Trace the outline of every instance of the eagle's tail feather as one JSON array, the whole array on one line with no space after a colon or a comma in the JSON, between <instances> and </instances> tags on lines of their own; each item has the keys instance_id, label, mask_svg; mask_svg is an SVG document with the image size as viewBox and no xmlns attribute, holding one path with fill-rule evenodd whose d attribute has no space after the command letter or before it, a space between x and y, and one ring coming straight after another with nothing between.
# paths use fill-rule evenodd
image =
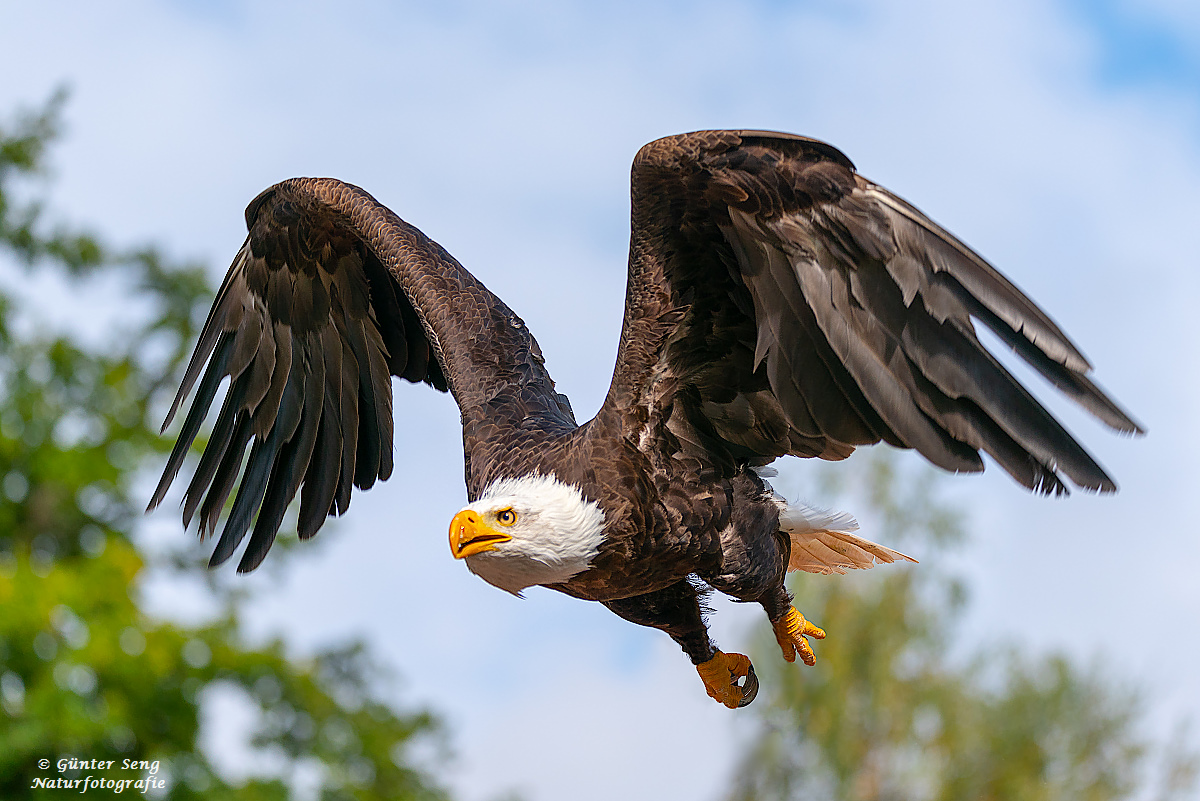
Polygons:
<instances>
[{"instance_id":1,"label":"eagle's tail feather","mask_svg":"<svg viewBox=\"0 0 1200 801\"><path fill-rule=\"evenodd\" d=\"M911 557L853 534L859 527L854 517L844 512L824 512L799 504L789 503L780 510L780 529L790 534L791 548L788 571L801 570L816 574L845 573L847 569L867 569L878 563L890 563L900 560L917 562Z\"/></svg>"}]
</instances>

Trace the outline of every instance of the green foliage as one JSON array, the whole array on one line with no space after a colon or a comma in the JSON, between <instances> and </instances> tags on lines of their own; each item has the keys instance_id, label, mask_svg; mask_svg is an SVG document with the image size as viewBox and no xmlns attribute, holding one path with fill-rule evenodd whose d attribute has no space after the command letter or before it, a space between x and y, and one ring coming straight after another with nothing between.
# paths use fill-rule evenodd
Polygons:
<instances>
[{"instance_id":1,"label":"green foliage","mask_svg":"<svg viewBox=\"0 0 1200 801\"><path fill-rule=\"evenodd\" d=\"M806 670L780 661L776 645L763 643L755 662L765 675L757 708L764 726L747 752L730 797L736 801L759 799L924 799L942 801L1083 799L1090 801L1130 798L1146 791L1143 770L1148 751L1137 730L1139 697L1107 680L1098 670L1084 671L1063 656L1033 658L993 646L971 659L954 658L951 637L965 596L962 586L944 565L943 550L965 539L961 518L937 499L932 471L905 475L886 454L877 454L859 470L839 473L860 478L853 505L866 507L872 533L887 545L913 546L925 557L921 566L895 565L833 577L802 575L793 584L797 608L830 633L819 645L817 666ZM1198 758L1185 747L1167 756L1162 798L1180 797L1193 787ZM837 495L838 486L826 481L825 491Z\"/></svg>"},{"instance_id":2,"label":"green foliage","mask_svg":"<svg viewBox=\"0 0 1200 801\"><path fill-rule=\"evenodd\" d=\"M0 292L0 799L41 798L48 791L31 786L39 778L168 779L167 799L285 799L293 792L280 777L236 782L222 775L198 746L204 700L220 693L239 695L259 713L252 741L284 777L306 768L322 799L444 798L444 793L413 764L412 746L437 738L437 723L428 712L396 712L377 697L385 679L358 646L323 653L306 663L289 660L280 642L249 648L240 635L236 602L213 624L190 628L151 618L136 602L138 582L147 566L131 538L142 516L132 488L144 464L158 465L168 444L155 434L164 399L196 333L196 320L213 293L202 269L173 265L152 250L120 254L91 234L45 224L42 204L18 197L34 192L47 144L56 131L61 94L43 109L0 129L0 242L28 276L56 273L74 287L99 279L118 280L133 300L101 344L85 344L71 333L52 332L7 289ZM57 769L62 757L115 761L112 768ZM157 773L120 767L125 759L158 763Z\"/></svg>"}]
</instances>

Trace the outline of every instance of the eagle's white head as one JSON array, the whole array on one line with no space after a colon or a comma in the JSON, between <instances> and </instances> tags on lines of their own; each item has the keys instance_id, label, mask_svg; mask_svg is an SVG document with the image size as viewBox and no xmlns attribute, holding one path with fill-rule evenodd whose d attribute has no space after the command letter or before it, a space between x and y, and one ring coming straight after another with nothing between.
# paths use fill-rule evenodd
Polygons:
<instances>
[{"instance_id":1,"label":"eagle's white head","mask_svg":"<svg viewBox=\"0 0 1200 801\"><path fill-rule=\"evenodd\" d=\"M604 514L597 504L585 499L577 487L562 482L552 475L531 475L497 480L487 487L479 499L463 508L452 520L449 537L452 554L458 559L465 559L469 569L491 584L514 594L530 586L564 582L587 568L598 551L604 536Z\"/></svg>"}]
</instances>

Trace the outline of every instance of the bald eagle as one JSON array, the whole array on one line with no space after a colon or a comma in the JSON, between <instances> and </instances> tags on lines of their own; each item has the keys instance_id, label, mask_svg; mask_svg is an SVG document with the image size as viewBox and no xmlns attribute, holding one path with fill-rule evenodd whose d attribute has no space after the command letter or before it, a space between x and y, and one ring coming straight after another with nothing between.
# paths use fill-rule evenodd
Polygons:
<instances>
[{"instance_id":1,"label":"bald eagle","mask_svg":"<svg viewBox=\"0 0 1200 801\"><path fill-rule=\"evenodd\" d=\"M980 343L974 325L984 325L1065 394L1116 431L1141 434L1141 428L1088 378L1091 365L1051 319L987 262L904 200L857 174L850 160L831 145L805 137L760 131L705 131L663 138L641 148L632 166L632 224L624 321L611 387L597 416L580 426L547 371L537 342L517 315L442 248L359 188L333 179L289 179L262 192L245 211L249 234L219 290L162 430L194 387L197 392L149 507L158 506L179 471L224 378L230 379L219 414L183 499L184 527L198 514L200 536L214 534L230 493L238 488L209 565L225 562L250 532L237 570L250 572L265 558L291 500L299 493L298 534L309 539L329 516L346 512L354 485L364 490L393 471L392 376L451 392L461 412L468 504L451 520L451 554L484 580L513 594L537 585L603 604L628 621L666 631L692 660L711 697L732 708L751 703L759 685L747 657L719 651L709 637L698 595L711 589L763 606L786 660L815 661L808 638L826 636L794 608L784 582L787 571L836 572L909 557L855 535L854 519L785 502L765 480L768 462L785 455L836 460L877 441L914 450L952 473L982 471L982 450L1019 483L1037 492L1063 494L1067 483L1103 493L1116 490L1105 471Z\"/></svg>"}]
</instances>

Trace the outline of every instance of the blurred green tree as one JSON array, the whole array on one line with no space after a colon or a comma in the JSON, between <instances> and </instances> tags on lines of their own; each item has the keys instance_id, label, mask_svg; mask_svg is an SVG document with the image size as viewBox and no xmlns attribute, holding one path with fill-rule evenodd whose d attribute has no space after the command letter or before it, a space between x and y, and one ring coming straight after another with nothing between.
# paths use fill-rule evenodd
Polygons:
<instances>
[{"instance_id":1,"label":"blurred green tree","mask_svg":"<svg viewBox=\"0 0 1200 801\"><path fill-rule=\"evenodd\" d=\"M921 567L892 566L834 577L803 576L792 585L797 608L834 634L820 644L815 668L798 670L780 660L775 642L762 640L754 664L764 666L763 692L755 705L761 725L736 774L729 801L792 799L854 801L1028 801L1193 798L1200 761L1182 729L1161 753L1153 754L1140 729L1140 696L1112 682L1097 668L1083 670L1061 654L1032 659L1006 647L990 647L972 657L951 639L967 593L947 564L947 555L965 539L963 519L938 498L933 470L900 471L892 454L880 451L856 458L858 469L815 470L823 498L851 495L881 543L922 553Z\"/></svg>"},{"instance_id":2,"label":"blurred green tree","mask_svg":"<svg viewBox=\"0 0 1200 801\"><path fill-rule=\"evenodd\" d=\"M159 465L164 447L153 420L196 334L196 324L213 293L201 267L172 265L152 249L120 254L91 235L47 224L39 196L47 146L55 136L62 95L0 129L0 251L8 251L12 276L93 290L113 280L127 289L130 302L99 342L86 342L73 331L52 332L31 299L0 283L0 799L46 798L41 781L98 779L107 782L150 779L167 785L154 796L172 799L285 799L296 789L283 777L304 776L307 790L323 799L442 799L446 793L415 764L414 745L440 742L437 721L425 711L398 712L380 700L383 677L359 646L330 651L302 663L288 658L280 641L252 648L241 639L235 598L218 622L193 628L150 617L134 600L148 564L131 539L142 516L132 488L143 464ZM198 745L203 700L220 691L239 693L259 711L252 742L276 767L267 778L226 779ZM58 766L69 758L114 761L110 768ZM125 768L123 760L153 763L153 768Z\"/></svg>"}]
</instances>

